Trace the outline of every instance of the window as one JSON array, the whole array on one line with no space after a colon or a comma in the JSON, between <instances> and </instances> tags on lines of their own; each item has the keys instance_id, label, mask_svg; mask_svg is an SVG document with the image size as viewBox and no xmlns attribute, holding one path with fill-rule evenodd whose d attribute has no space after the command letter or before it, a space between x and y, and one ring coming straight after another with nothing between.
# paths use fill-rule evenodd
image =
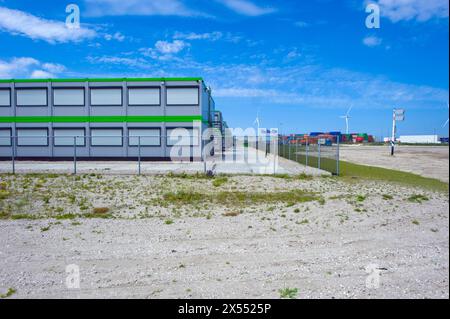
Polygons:
<instances>
[{"instance_id":1,"label":"window","mask_svg":"<svg viewBox=\"0 0 450 319\"><path fill-rule=\"evenodd\" d=\"M122 128L96 128L91 130L91 146L123 146L122 139Z\"/></svg>"},{"instance_id":2,"label":"window","mask_svg":"<svg viewBox=\"0 0 450 319\"><path fill-rule=\"evenodd\" d=\"M152 87L154 88L148 87L129 87L128 90L128 104L132 106L151 105L160 105L160 88Z\"/></svg>"},{"instance_id":3,"label":"window","mask_svg":"<svg viewBox=\"0 0 450 319\"><path fill-rule=\"evenodd\" d=\"M199 146L199 136L198 129L186 128L169 128L166 130L167 136L167 146Z\"/></svg>"},{"instance_id":4,"label":"window","mask_svg":"<svg viewBox=\"0 0 450 319\"><path fill-rule=\"evenodd\" d=\"M93 106L122 106L122 88L91 88L90 92L91 104Z\"/></svg>"},{"instance_id":5,"label":"window","mask_svg":"<svg viewBox=\"0 0 450 319\"><path fill-rule=\"evenodd\" d=\"M0 106L11 106L11 93L10 89L0 89Z\"/></svg>"},{"instance_id":6,"label":"window","mask_svg":"<svg viewBox=\"0 0 450 319\"><path fill-rule=\"evenodd\" d=\"M53 129L54 141L54 145L57 146L74 146L74 140L76 137L76 145L79 146L85 146L85 129L83 128L55 128Z\"/></svg>"},{"instance_id":7,"label":"window","mask_svg":"<svg viewBox=\"0 0 450 319\"><path fill-rule=\"evenodd\" d=\"M53 102L54 106L84 106L85 104L84 92L84 88L53 88Z\"/></svg>"},{"instance_id":8,"label":"window","mask_svg":"<svg viewBox=\"0 0 450 319\"><path fill-rule=\"evenodd\" d=\"M199 105L199 92L198 87L187 87L181 88L167 87L167 105Z\"/></svg>"},{"instance_id":9,"label":"window","mask_svg":"<svg viewBox=\"0 0 450 319\"><path fill-rule=\"evenodd\" d=\"M17 128L17 146L48 146L48 128Z\"/></svg>"},{"instance_id":10,"label":"window","mask_svg":"<svg viewBox=\"0 0 450 319\"><path fill-rule=\"evenodd\" d=\"M12 145L11 134L11 129L7 128L6 129L2 128L0 128L0 146L10 146Z\"/></svg>"},{"instance_id":11,"label":"window","mask_svg":"<svg viewBox=\"0 0 450 319\"><path fill-rule=\"evenodd\" d=\"M128 128L129 142L129 146L139 146L139 136L140 138L140 146L161 146L160 139L160 128Z\"/></svg>"},{"instance_id":12,"label":"window","mask_svg":"<svg viewBox=\"0 0 450 319\"><path fill-rule=\"evenodd\" d=\"M47 90L46 88L32 89L23 89L21 88L16 90L17 98L17 106L47 106Z\"/></svg>"}]
</instances>

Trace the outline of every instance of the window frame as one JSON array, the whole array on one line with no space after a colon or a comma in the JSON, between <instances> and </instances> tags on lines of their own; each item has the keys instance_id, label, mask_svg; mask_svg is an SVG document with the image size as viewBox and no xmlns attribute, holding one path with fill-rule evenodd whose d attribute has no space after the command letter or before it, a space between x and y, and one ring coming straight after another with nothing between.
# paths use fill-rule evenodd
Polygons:
<instances>
[{"instance_id":1,"label":"window frame","mask_svg":"<svg viewBox=\"0 0 450 319\"><path fill-rule=\"evenodd\" d=\"M11 127L7 128L9 127L0 127L0 131L9 131L9 145L4 145L0 144L0 147L12 147L13 145L13 138L12 133L13 131Z\"/></svg>"},{"instance_id":2,"label":"window frame","mask_svg":"<svg viewBox=\"0 0 450 319\"><path fill-rule=\"evenodd\" d=\"M83 130L83 143L82 145L78 145L77 143L76 147L86 147L86 138L87 140L86 132L86 128L84 127L53 127L52 131L53 133L53 146L56 147L73 147L73 145L57 145L56 142L55 130ZM60 138L65 138L63 137L62 137Z\"/></svg>"},{"instance_id":3,"label":"window frame","mask_svg":"<svg viewBox=\"0 0 450 319\"><path fill-rule=\"evenodd\" d=\"M110 106L123 107L123 98L124 100L123 91L123 87L121 86L92 86L90 87L89 88L89 104L91 107L95 107L100 106L98 107L106 106ZM115 89L120 90L121 94L121 103L119 104L93 104L92 101L92 91L98 90L102 90L103 89L108 90Z\"/></svg>"},{"instance_id":4,"label":"window frame","mask_svg":"<svg viewBox=\"0 0 450 319\"><path fill-rule=\"evenodd\" d=\"M198 135L201 139L201 136L200 129L193 127L178 126L176 127L166 127L166 146L169 147L179 146L180 147L197 147L201 145L192 145L194 144L188 145L176 145L174 144L172 145L168 143L169 135L168 130L177 129L183 129L192 130L197 129L199 135Z\"/></svg>"},{"instance_id":5,"label":"window frame","mask_svg":"<svg viewBox=\"0 0 450 319\"><path fill-rule=\"evenodd\" d=\"M159 86L127 86L127 98L128 106L161 106L161 87ZM157 104L131 104L130 101L130 88L131 90L136 89L157 89L158 91L158 97L159 103Z\"/></svg>"},{"instance_id":6,"label":"window frame","mask_svg":"<svg viewBox=\"0 0 450 319\"><path fill-rule=\"evenodd\" d=\"M162 133L161 127L129 127L127 128L128 136L128 146L131 147L139 147L139 145L138 144L134 145L133 146L130 142L131 135L130 137L130 130L137 129L158 130L159 132L159 144L157 145L149 145L141 144L141 147L161 147L162 145L162 138L161 131Z\"/></svg>"},{"instance_id":7,"label":"window frame","mask_svg":"<svg viewBox=\"0 0 450 319\"><path fill-rule=\"evenodd\" d=\"M49 103L48 94L48 87L16 87L15 90L15 95L16 107L48 107ZM18 94L20 91L24 91L27 90L45 90L46 104L44 105L24 105L18 104Z\"/></svg>"},{"instance_id":8,"label":"window frame","mask_svg":"<svg viewBox=\"0 0 450 319\"><path fill-rule=\"evenodd\" d=\"M11 107L12 105L12 91L10 87L0 87L0 91L9 91L9 105L4 105L0 104L0 107Z\"/></svg>"},{"instance_id":9,"label":"window frame","mask_svg":"<svg viewBox=\"0 0 450 319\"><path fill-rule=\"evenodd\" d=\"M196 107L200 106L200 89L198 86L192 85L194 86L166 86L165 91L165 98L166 106L187 106ZM168 93L170 89L197 89L197 104L169 104L168 101Z\"/></svg>"},{"instance_id":10,"label":"window frame","mask_svg":"<svg viewBox=\"0 0 450 319\"><path fill-rule=\"evenodd\" d=\"M90 135L89 134L90 143L90 147L123 147L124 145L123 127L90 127L90 131L89 129ZM121 130L121 138L120 136L121 141L121 145L94 145L93 142L93 138L96 138L92 135L92 131L95 130Z\"/></svg>"},{"instance_id":11,"label":"window frame","mask_svg":"<svg viewBox=\"0 0 450 319\"><path fill-rule=\"evenodd\" d=\"M16 137L17 141L16 146L19 147L48 147L49 145L49 128L47 127L17 127L16 130ZM47 132L46 141L46 145L32 145L20 144L19 141L20 137L19 136L19 130L29 130L27 131L36 130L44 130Z\"/></svg>"},{"instance_id":12,"label":"window frame","mask_svg":"<svg viewBox=\"0 0 450 319\"><path fill-rule=\"evenodd\" d=\"M85 107L86 105L86 94L85 87L79 87L73 86L71 87L52 87L52 105L55 107ZM82 90L83 92L83 104L78 105L76 104L66 104L68 105L62 104L55 104L55 91L59 91L57 90Z\"/></svg>"}]
</instances>

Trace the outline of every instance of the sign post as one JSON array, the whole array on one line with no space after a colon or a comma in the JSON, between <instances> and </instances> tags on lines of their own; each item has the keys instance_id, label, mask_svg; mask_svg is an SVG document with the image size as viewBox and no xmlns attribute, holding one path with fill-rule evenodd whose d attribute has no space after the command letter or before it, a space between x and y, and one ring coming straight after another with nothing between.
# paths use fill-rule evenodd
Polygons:
<instances>
[{"instance_id":1,"label":"sign post","mask_svg":"<svg viewBox=\"0 0 450 319\"><path fill-rule=\"evenodd\" d=\"M393 119L392 130L390 154L392 156L394 156L395 151L396 131L396 122L404 121L405 117L405 110L403 109L394 109L393 112Z\"/></svg>"}]
</instances>

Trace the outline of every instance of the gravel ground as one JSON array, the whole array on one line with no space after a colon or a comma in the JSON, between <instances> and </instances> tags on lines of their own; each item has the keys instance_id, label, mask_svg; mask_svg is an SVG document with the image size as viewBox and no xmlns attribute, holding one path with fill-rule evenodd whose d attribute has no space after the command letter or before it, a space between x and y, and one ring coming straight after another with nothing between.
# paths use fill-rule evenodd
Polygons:
<instances>
[{"instance_id":1,"label":"gravel ground","mask_svg":"<svg viewBox=\"0 0 450 319\"><path fill-rule=\"evenodd\" d=\"M449 215L448 194L438 193L376 182L357 182L347 183L331 178L277 178L265 176L232 176L216 187L213 180L193 177L86 175L80 177L28 175L1 175L0 207L4 215L0 222L0 295L12 288L17 291L9 298L280 298L280 288L298 288L297 298L449 298ZM236 192L274 194L299 191L315 193L315 198L303 201L244 202L221 200L220 194ZM199 192L214 199L212 204L201 200L182 203L161 200L168 192ZM77 264L80 270L80 289L68 289L66 285L66 265ZM374 289L366 286L366 267L376 263L380 276L380 286ZM101 206L110 209L105 218L88 218L88 213ZM63 219L64 214L80 214L76 219Z\"/></svg>"},{"instance_id":2,"label":"gravel ground","mask_svg":"<svg viewBox=\"0 0 450 319\"><path fill-rule=\"evenodd\" d=\"M395 157L390 156L389 146L350 145L342 145L340 149L340 156L341 160L352 162L365 165L375 166L404 171L421 175L421 176L435 178L448 183L449 181L449 147L441 146L422 146L400 145L396 147Z\"/></svg>"}]
</instances>

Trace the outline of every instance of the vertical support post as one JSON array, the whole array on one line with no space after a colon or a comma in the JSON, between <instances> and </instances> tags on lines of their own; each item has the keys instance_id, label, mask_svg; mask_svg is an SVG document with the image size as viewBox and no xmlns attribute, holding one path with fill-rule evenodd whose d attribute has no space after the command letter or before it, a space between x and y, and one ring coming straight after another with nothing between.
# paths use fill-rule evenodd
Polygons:
<instances>
[{"instance_id":1,"label":"vertical support post","mask_svg":"<svg viewBox=\"0 0 450 319\"><path fill-rule=\"evenodd\" d=\"M76 140L76 135L73 139L74 143L74 170L74 175L78 174L77 173L77 157Z\"/></svg>"},{"instance_id":2,"label":"vertical support post","mask_svg":"<svg viewBox=\"0 0 450 319\"><path fill-rule=\"evenodd\" d=\"M297 163L298 161L298 152L299 154L298 148L299 148L298 144L298 140L296 140L296 151L295 158Z\"/></svg>"},{"instance_id":3,"label":"vertical support post","mask_svg":"<svg viewBox=\"0 0 450 319\"><path fill-rule=\"evenodd\" d=\"M288 158L290 161L291 157L291 143L288 143Z\"/></svg>"},{"instance_id":4,"label":"vertical support post","mask_svg":"<svg viewBox=\"0 0 450 319\"><path fill-rule=\"evenodd\" d=\"M391 145L391 150L390 155L393 156L394 156L395 148L395 144L396 126L395 109L393 111L393 121L392 128Z\"/></svg>"},{"instance_id":5,"label":"vertical support post","mask_svg":"<svg viewBox=\"0 0 450 319\"><path fill-rule=\"evenodd\" d=\"M141 175L141 136L138 136L138 175Z\"/></svg>"},{"instance_id":6,"label":"vertical support post","mask_svg":"<svg viewBox=\"0 0 450 319\"><path fill-rule=\"evenodd\" d=\"M336 175L339 176L340 174L340 137L338 134L337 138L337 142L336 159Z\"/></svg>"},{"instance_id":7,"label":"vertical support post","mask_svg":"<svg viewBox=\"0 0 450 319\"><path fill-rule=\"evenodd\" d=\"M305 166L308 166L309 152L309 141L307 137L306 140L306 153Z\"/></svg>"},{"instance_id":8,"label":"vertical support post","mask_svg":"<svg viewBox=\"0 0 450 319\"><path fill-rule=\"evenodd\" d=\"M236 136L233 136L233 161L235 164L236 160Z\"/></svg>"},{"instance_id":9,"label":"vertical support post","mask_svg":"<svg viewBox=\"0 0 450 319\"><path fill-rule=\"evenodd\" d=\"M12 174L15 174L15 161L16 145L15 147L16 143L16 140L14 134L12 137L12 155L11 153L12 157Z\"/></svg>"},{"instance_id":10,"label":"vertical support post","mask_svg":"<svg viewBox=\"0 0 450 319\"><path fill-rule=\"evenodd\" d=\"M319 140L318 142L318 167L320 170L321 166L321 145Z\"/></svg>"}]
</instances>

